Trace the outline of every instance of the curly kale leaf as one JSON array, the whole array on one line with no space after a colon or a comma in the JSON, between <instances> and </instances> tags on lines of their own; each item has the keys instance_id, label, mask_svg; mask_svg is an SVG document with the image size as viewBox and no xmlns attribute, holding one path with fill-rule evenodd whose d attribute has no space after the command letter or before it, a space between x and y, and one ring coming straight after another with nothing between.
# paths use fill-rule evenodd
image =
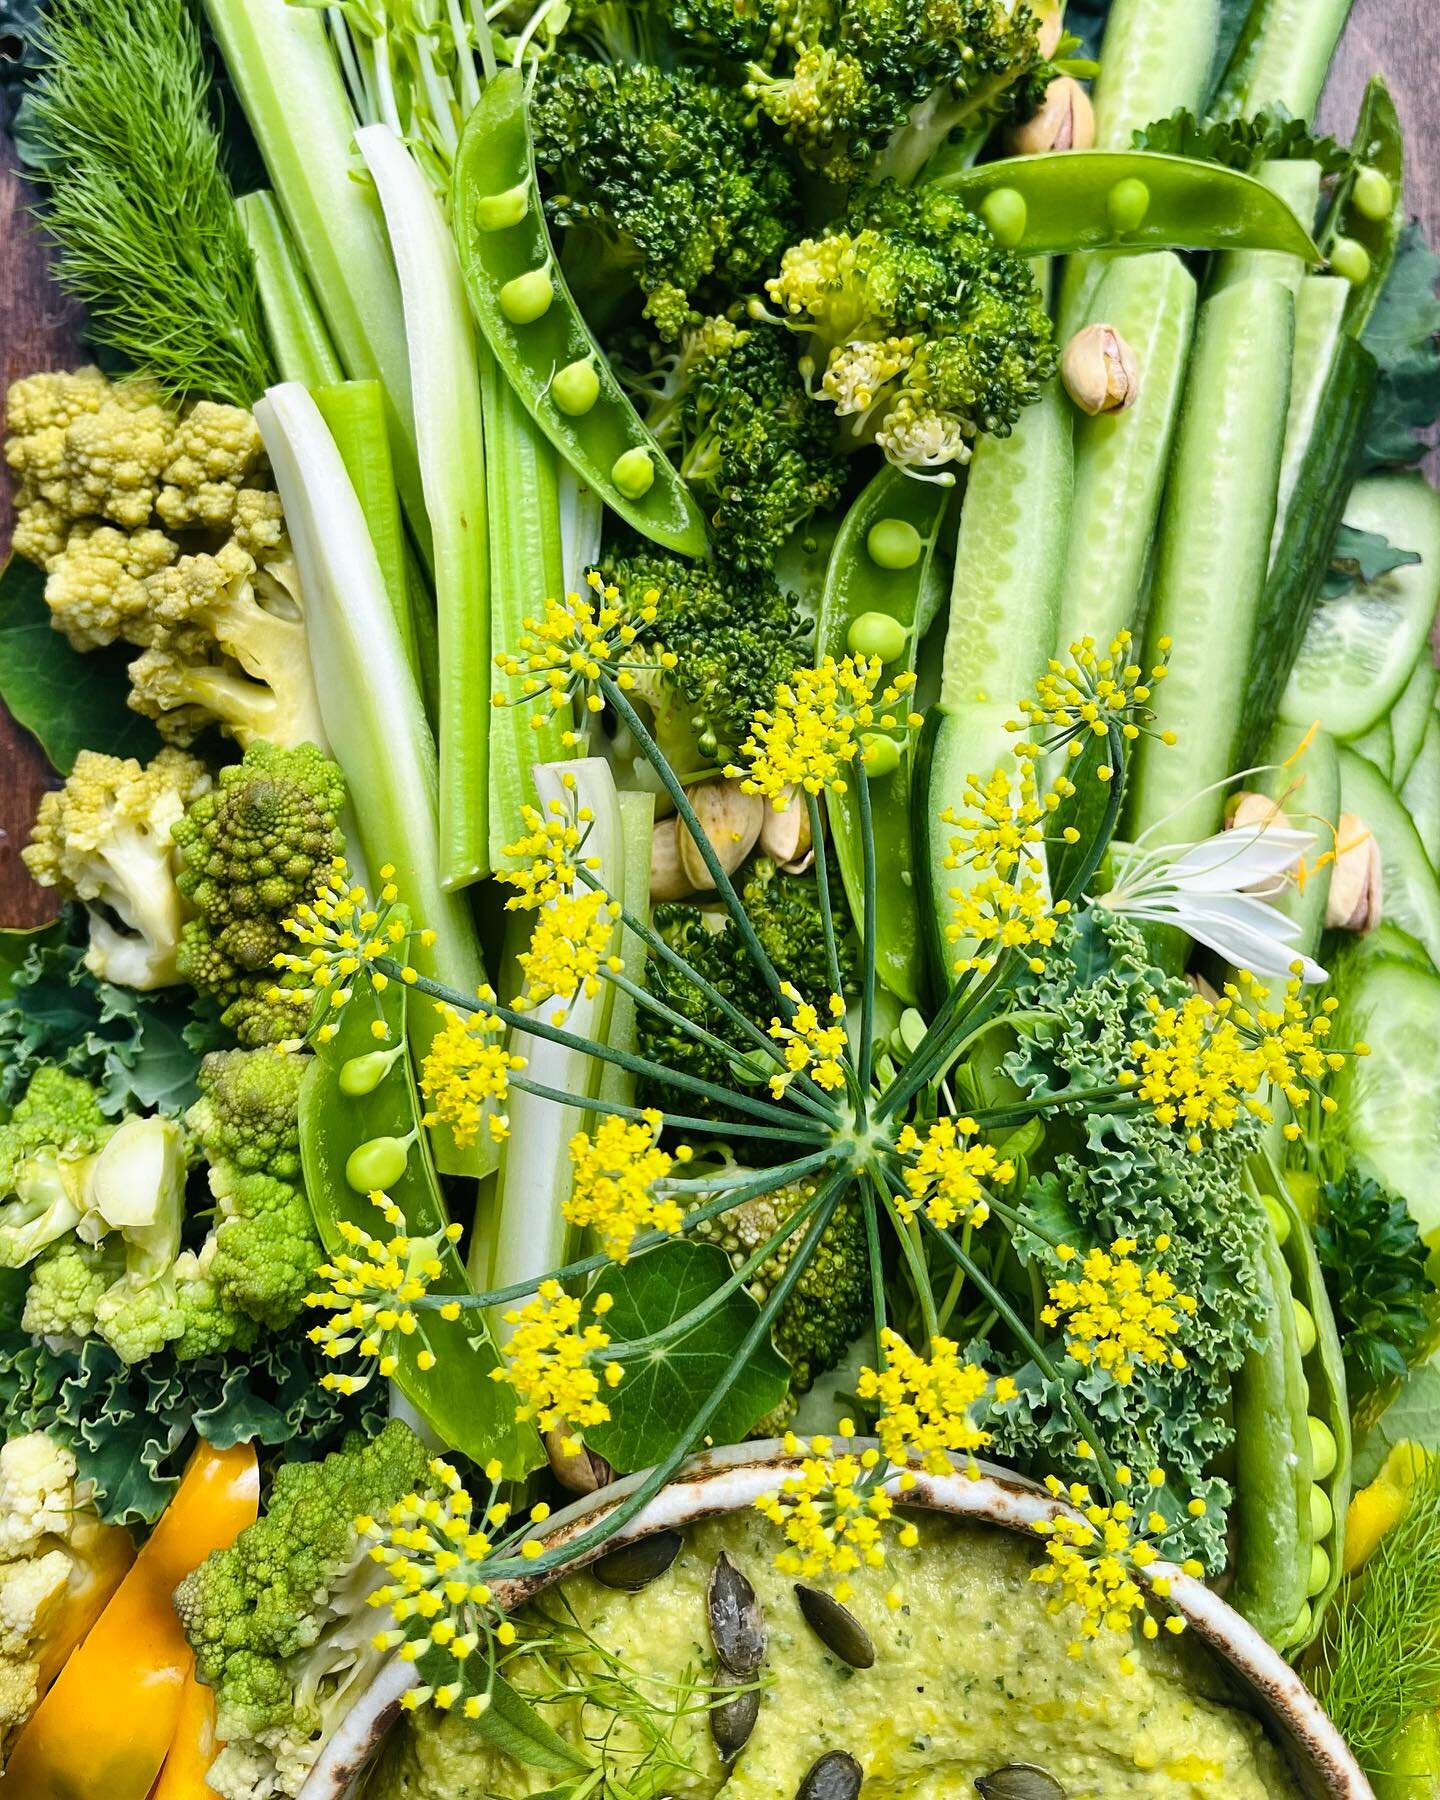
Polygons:
<instances>
[{"instance_id":1,"label":"curly kale leaf","mask_svg":"<svg viewBox=\"0 0 1440 1800\"><path fill-rule=\"evenodd\" d=\"M1380 1385L1388 1376L1407 1374L1410 1356L1420 1347L1430 1326L1429 1304L1437 1290L1427 1271L1428 1251L1405 1201L1349 1168L1340 1181L1323 1183L1314 1237L1342 1339L1347 1366L1368 1385Z\"/></svg>"},{"instance_id":2,"label":"curly kale leaf","mask_svg":"<svg viewBox=\"0 0 1440 1800\"><path fill-rule=\"evenodd\" d=\"M1133 133L1136 149L1191 158L1250 173L1266 162L1291 161L1318 161L1324 175L1344 175L1355 163L1352 149L1327 136L1316 136L1304 120L1291 117L1283 108L1263 111L1248 119L1201 120L1184 108Z\"/></svg>"},{"instance_id":3,"label":"curly kale leaf","mask_svg":"<svg viewBox=\"0 0 1440 1800\"><path fill-rule=\"evenodd\" d=\"M1212 1470L1233 1439L1229 1413L1232 1380L1253 1342L1258 1310L1255 1267L1264 1219L1242 1187L1241 1172L1261 1127L1249 1118L1199 1152L1190 1151L1177 1128L1163 1125L1149 1113L1095 1111L1070 1125L1055 1121L1046 1143L1053 1167L1028 1188L1021 1213L1052 1236L1057 1225L1081 1249L1133 1236L1144 1249L1165 1233L1172 1241L1164 1263L1180 1290L1199 1301L1184 1338L1185 1367L1140 1366L1128 1388L1070 1361L1065 1365L1111 1458L1135 1467L1164 1467L1180 1506L1197 1494L1209 1503L1204 1519L1182 1519L1185 1548L1212 1568L1223 1565L1228 1484ZM1088 912L1063 931L1046 970L1020 984L1016 1004L1048 1015L1023 1029L1005 1071L1025 1092L1036 1095L1114 1085L1131 1041L1147 1028L1147 999L1183 1003L1188 988L1149 965L1142 939L1129 926L1102 913ZM1022 1355L1010 1370L1021 1389L1017 1401L996 1411L991 1426L1000 1452L1088 1477L1069 1453L1073 1433L1052 1383ZM1016 1245L1024 1257L1036 1255L1037 1240L1020 1233Z\"/></svg>"}]
</instances>

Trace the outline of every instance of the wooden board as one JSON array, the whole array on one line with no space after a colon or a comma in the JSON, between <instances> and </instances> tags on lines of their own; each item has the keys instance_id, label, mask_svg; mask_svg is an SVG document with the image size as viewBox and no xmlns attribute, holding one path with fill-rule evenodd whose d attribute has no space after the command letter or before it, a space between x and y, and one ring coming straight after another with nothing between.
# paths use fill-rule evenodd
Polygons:
<instances>
[{"instance_id":1,"label":"wooden board","mask_svg":"<svg viewBox=\"0 0 1440 1800\"><path fill-rule=\"evenodd\" d=\"M1326 128L1345 138L1351 134L1364 81L1376 70L1384 72L1396 94L1411 151L1410 205L1440 242L1440 149L1435 148L1440 117L1440 59L1434 50L1435 0L1358 0L1321 114ZM4 389L17 375L76 361L74 317L47 278L44 243L27 227L21 190L8 143L0 143L0 416ZM0 927L39 924L52 913L48 897L30 883L17 853L26 840L39 798L51 777L35 744L0 711ZM0 482L0 546L8 548L11 517L9 491Z\"/></svg>"}]
</instances>

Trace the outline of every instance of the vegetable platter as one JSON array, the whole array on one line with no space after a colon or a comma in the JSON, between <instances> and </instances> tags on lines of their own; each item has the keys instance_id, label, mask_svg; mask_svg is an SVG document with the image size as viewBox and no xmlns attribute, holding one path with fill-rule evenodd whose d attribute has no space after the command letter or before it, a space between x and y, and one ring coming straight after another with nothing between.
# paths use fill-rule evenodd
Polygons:
<instances>
[{"instance_id":1,"label":"vegetable platter","mask_svg":"<svg viewBox=\"0 0 1440 1800\"><path fill-rule=\"evenodd\" d=\"M1440 1792L1440 672L1440 500L1421 468L1440 410L1440 261L1410 207L1434 160L1352 32L1352 106L1319 105L1352 8L1331 0L10 0L0 90L35 225L5 255L46 269L42 312L73 335L10 365L4 443L15 529L0 581L0 698L16 728L5 787L27 796L0 947L0 1793L21 1800L315 1800L342 1762L357 1800L978 1794L996 1800ZM678 1531L697 1454L752 1469L743 1505ZM1326 1750L1325 1788L1252 1693L1261 1666ZM920 1509L985 1463L987 1503ZM1420 26L1403 0L1368 0L1382 35Z\"/></svg>"}]
</instances>

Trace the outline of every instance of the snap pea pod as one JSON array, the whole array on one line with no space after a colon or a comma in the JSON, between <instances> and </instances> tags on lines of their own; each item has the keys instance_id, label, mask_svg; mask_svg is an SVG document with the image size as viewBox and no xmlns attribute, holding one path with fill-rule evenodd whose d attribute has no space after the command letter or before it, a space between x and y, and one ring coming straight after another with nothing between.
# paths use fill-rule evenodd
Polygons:
<instances>
[{"instance_id":1,"label":"snap pea pod","mask_svg":"<svg viewBox=\"0 0 1440 1800\"><path fill-rule=\"evenodd\" d=\"M1235 1486L1234 1522L1238 1528L1234 1578L1227 1600L1274 1646L1284 1642L1307 1601L1313 1540L1310 1500L1314 1459L1308 1415L1308 1386L1290 1288L1289 1270L1267 1213L1256 1274L1260 1308L1256 1346L1247 1354L1234 1388Z\"/></svg>"},{"instance_id":2,"label":"snap pea pod","mask_svg":"<svg viewBox=\"0 0 1440 1800\"><path fill-rule=\"evenodd\" d=\"M1322 174L1319 164L1308 159L1265 163L1255 173L1255 178L1282 198L1303 225L1313 226L1319 208ZM1211 278L1210 291L1215 292L1248 279L1271 278L1283 281L1295 294L1306 277L1306 266L1297 257L1264 251L1226 252L1218 257Z\"/></svg>"},{"instance_id":3,"label":"snap pea pod","mask_svg":"<svg viewBox=\"0 0 1440 1800\"><path fill-rule=\"evenodd\" d=\"M385 1190L403 1213L408 1234L417 1239L443 1230L449 1219L420 1120L419 1099L406 1053L384 1067L372 1029L376 1011L359 1000L336 1015L337 1033L311 1060L301 1087L299 1122L305 1184L322 1241L331 1256L347 1248L340 1230L347 1223L384 1238L391 1234L365 1193L355 1191L346 1177L347 1163L358 1147L381 1137L408 1144L401 1173L385 1182ZM396 1386L441 1440L480 1464L498 1457L509 1477L518 1479L545 1460L534 1426L515 1421L513 1390L490 1378L501 1358L481 1314L469 1308L456 1321L443 1319L438 1310L419 1311L417 1331L395 1337ZM374 999L396 1045L404 1045L407 995L403 984L393 983ZM454 1245L443 1243L436 1251L444 1272L430 1284L431 1291L461 1294L471 1290Z\"/></svg>"},{"instance_id":4,"label":"snap pea pod","mask_svg":"<svg viewBox=\"0 0 1440 1800\"><path fill-rule=\"evenodd\" d=\"M1350 287L1345 326L1357 337L1365 328L1391 272L1408 216L1404 195L1404 138L1394 101L1383 78L1376 75L1367 86L1352 146L1360 164L1337 189L1322 235L1323 246L1347 272Z\"/></svg>"},{"instance_id":5,"label":"snap pea pod","mask_svg":"<svg viewBox=\"0 0 1440 1800\"><path fill-rule=\"evenodd\" d=\"M1151 152L1086 150L1054 153L1002 160L945 176L935 183L981 214L1000 243L1029 257L1101 250L1140 251L1161 249L1250 250L1280 252L1317 265L1322 256L1306 229L1281 196L1247 174L1191 159Z\"/></svg>"},{"instance_id":6,"label":"snap pea pod","mask_svg":"<svg viewBox=\"0 0 1440 1800\"><path fill-rule=\"evenodd\" d=\"M570 293L552 249L537 185L523 73L507 68L488 84L465 126L457 155L452 196L453 222L469 301L502 372L539 426L583 482L641 534L683 555L703 556L707 529L698 505L625 394Z\"/></svg>"},{"instance_id":7,"label":"snap pea pod","mask_svg":"<svg viewBox=\"0 0 1440 1800\"><path fill-rule=\"evenodd\" d=\"M1266 1202L1280 1209L1282 1252L1289 1273L1307 1385L1307 1430L1314 1431L1308 1422L1317 1419L1329 1435L1315 1434L1325 1461L1312 1461L1313 1486L1306 1498L1311 1517L1312 1545L1307 1597L1279 1646L1292 1654L1314 1641L1325 1610L1338 1589L1343 1573L1345 1523L1351 1488L1352 1432L1341 1342L1311 1234L1285 1181L1266 1180ZM1334 1465L1324 1474L1331 1439L1334 1445Z\"/></svg>"},{"instance_id":8,"label":"snap pea pod","mask_svg":"<svg viewBox=\"0 0 1440 1800\"><path fill-rule=\"evenodd\" d=\"M888 676L915 668L919 604L951 493L937 483L917 481L888 465L867 485L846 516L831 551L819 613L816 645L819 656L882 655ZM891 770L877 765L870 776L874 852L886 898L876 917L876 964L881 982L909 1005L921 1004L923 976L920 906L915 887L910 823L914 747L907 737ZM858 805L853 792L828 797L827 810L840 873L857 927L863 923L863 866Z\"/></svg>"}]
</instances>

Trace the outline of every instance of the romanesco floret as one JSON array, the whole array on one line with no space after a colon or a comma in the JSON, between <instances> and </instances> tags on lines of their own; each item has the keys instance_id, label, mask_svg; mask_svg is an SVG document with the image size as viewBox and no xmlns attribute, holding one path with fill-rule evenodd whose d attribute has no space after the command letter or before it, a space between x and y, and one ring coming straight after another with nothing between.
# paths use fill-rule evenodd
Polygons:
<instances>
[{"instance_id":1,"label":"romanesco floret","mask_svg":"<svg viewBox=\"0 0 1440 1800\"><path fill-rule=\"evenodd\" d=\"M870 1274L864 1222L859 1204L848 1200L837 1209L778 1316L773 1331L775 1346L792 1366L791 1394L806 1392L819 1375L836 1366L871 1318ZM743 1204L697 1227L697 1235L721 1246L737 1270L780 1229L786 1219L815 1192L813 1184L792 1184ZM753 1275L748 1290L763 1305L806 1235L802 1227Z\"/></svg>"},{"instance_id":2,"label":"romanesco floret","mask_svg":"<svg viewBox=\"0 0 1440 1800\"><path fill-rule=\"evenodd\" d=\"M647 422L708 511L714 556L743 569L769 569L785 540L811 517L840 503L848 474L831 417L812 404L783 330L761 319L741 326L721 314L684 333L675 353L655 357L652 369L632 383L648 403Z\"/></svg>"},{"instance_id":3,"label":"romanesco floret","mask_svg":"<svg viewBox=\"0 0 1440 1800\"><path fill-rule=\"evenodd\" d=\"M176 1301L183 1316L183 1329L171 1348L180 1363L254 1347L260 1329L257 1321L237 1309L222 1292L213 1272L217 1241L213 1232L198 1251L183 1251L174 1267Z\"/></svg>"},{"instance_id":4,"label":"romanesco floret","mask_svg":"<svg viewBox=\"0 0 1440 1800\"><path fill-rule=\"evenodd\" d=\"M221 1003L223 1021L247 1047L276 1043L294 1035L301 1014L276 983L274 956L292 944L280 922L316 891L321 875L345 846L338 819L345 799L340 768L311 744L285 750L260 742L249 747L241 763L221 770L216 787L196 801L173 831L184 863L177 882L197 913L182 929L178 965L182 978Z\"/></svg>"},{"instance_id":5,"label":"romanesco floret","mask_svg":"<svg viewBox=\"0 0 1440 1800\"><path fill-rule=\"evenodd\" d=\"M45 547L23 536L17 524L16 549L49 569L45 592L53 624L81 652L123 640L145 642L150 634L148 578L173 563L180 551L176 542L151 526L127 532L107 524L83 521L67 531L51 554L41 554ZM33 529L27 512L27 530Z\"/></svg>"},{"instance_id":6,"label":"romanesco floret","mask_svg":"<svg viewBox=\"0 0 1440 1800\"><path fill-rule=\"evenodd\" d=\"M200 1097L186 1115L186 1122L209 1164L224 1163L244 1172L261 1171L284 1181L299 1182L301 1170L298 1121L299 1092L308 1064L307 1057L266 1048L253 1051L234 1050L209 1053L203 1060L198 1075Z\"/></svg>"},{"instance_id":7,"label":"romanesco floret","mask_svg":"<svg viewBox=\"0 0 1440 1800\"><path fill-rule=\"evenodd\" d=\"M316 1269L324 1257L306 1195L301 1188L261 1172L233 1175L222 1165L211 1169L211 1184L219 1202L214 1237L213 1277L223 1301L275 1330L290 1324L301 1310L306 1293L314 1286Z\"/></svg>"},{"instance_id":8,"label":"romanesco floret","mask_svg":"<svg viewBox=\"0 0 1440 1800\"><path fill-rule=\"evenodd\" d=\"M1053 327L1026 261L996 245L986 227L953 197L937 189L907 190L887 181L855 195L845 222L787 249L766 290L782 321L805 339L805 367L820 377L817 398L834 405L853 442L877 441L890 461L919 475L967 460L977 434L1008 435L1023 407L1035 401L1056 367Z\"/></svg>"},{"instance_id":9,"label":"romanesco floret","mask_svg":"<svg viewBox=\"0 0 1440 1800\"><path fill-rule=\"evenodd\" d=\"M165 469L155 507L163 524L172 531L198 527L217 532L231 531L240 494L266 478L268 471L261 434L252 414L243 408L201 400L174 427L170 460Z\"/></svg>"},{"instance_id":10,"label":"romanesco floret","mask_svg":"<svg viewBox=\"0 0 1440 1800\"><path fill-rule=\"evenodd\" d=\"M646 64L598 62L563 51L540 61L531 111L537 165L548 186L546 205L552 223L584 245L584 255L566 255L567 268L582 284L579 298L592 312L612 310L617 293L632 278L646 296L645 313L668 339L697 317L697 296L712 287L731 297L747 290L783 247L797 212L791 171L748 121L748 104L739 92L685 68L664 71Z\"/></svg>"},{"instance_id":11,"label":"romanesco floret","mask_svg":"<svg viewBox=\"0 0 1440 1800\"><path fill-rule=\"evenodd\" d=\"M17 513L39 500L71 519L104 518L131 529L148 523L171 452L172 419L155 384L141 380L110 384L94 369L71 374L38 375L11 386L6 458L19 483Z\"/></svg>"},{"instance_id":12,"label":"romanesco floret","mask_svg":"<svg viewBox=\"0 0 1440 1800\"><path fill-rule=\"evenodd\" d=\"M0 1190L11 1189L24 1164L47 1154L54 1158L83 1156L101 1144L114 1128L102 1111L99 1094L89 1082L49 1063L39 1068L13 1109L10 1119L0 1126Z\"/></svg>"},{"instance_id":13,"label":"romanesco floret","mask_svg":"<svg viewBox=\"0 0 1440 1800\"><path fill-rule=\"evenodd\" d=\"M382 1513L408 1492L427 1489L428 1452L405 1424L393 1420L371 1441L351 1437L343 1450L317 1463L283 1463L276 1475L267 1512L226 1550L214 1553L176 1588L175 1608L196 1657L197 1675L216 1690L217 1733L226 1746L207 1776L211 1786L227 1800L250 1800L257 1794L294 1796L351 1700L369 1681L385 1655L372 1647L375 1615L364 1599L383 1572L368 1560L352 1523L359 1516Z\"/></svg>"},{"instance_id":14,"label":"romanesco floret","mask_svg":"<svg viewBox=\"0 0 1440 1800\"><path fill-rule=\"evenodd\" d=\"M98 1334L97 1309L101 1297L124 1270L123 1249L109 1240L93 1247L68 1238L44 1254L33 1267L26 1294L21 1323L24 1332L55 1344L73 1345Z\"/></svg>"},{"instance_id":15,"label":"romanesco floret","mask_svg":"<svg viewBox=\"0 0 1440 1800\"><path fill-rule=\"evenodd\" d=\"M633 601L654 593L657 617L645 636L678 658L672 671L647 667L637 676L635 693L649 704L655 716L655 736L670 766L684 778L734 756L747 735L756 711L772 704L776 686L809 660L810 627L798 614L796 602L766 571L743 572L673 556L647 545L629 551L614 565L613 579Z\"/></svg>"},{"instance_id":16,"label":"romanesco floret","mask_svg":"<svg viewBox=\"0 0 1440 1800\"><path fill-rule=\"evenodd\" d=\"M210 777L202 762L168 747L144 767L138 762L82 749L63 788L44 795L30 845L21 853L34 881L86 904L90 936L84 964L101 979L139 989L153 989L177 981L176 957L185 908L176 881L179 859L171 831L188 806L210 787Z\"/></svg>"}]
</instances>

